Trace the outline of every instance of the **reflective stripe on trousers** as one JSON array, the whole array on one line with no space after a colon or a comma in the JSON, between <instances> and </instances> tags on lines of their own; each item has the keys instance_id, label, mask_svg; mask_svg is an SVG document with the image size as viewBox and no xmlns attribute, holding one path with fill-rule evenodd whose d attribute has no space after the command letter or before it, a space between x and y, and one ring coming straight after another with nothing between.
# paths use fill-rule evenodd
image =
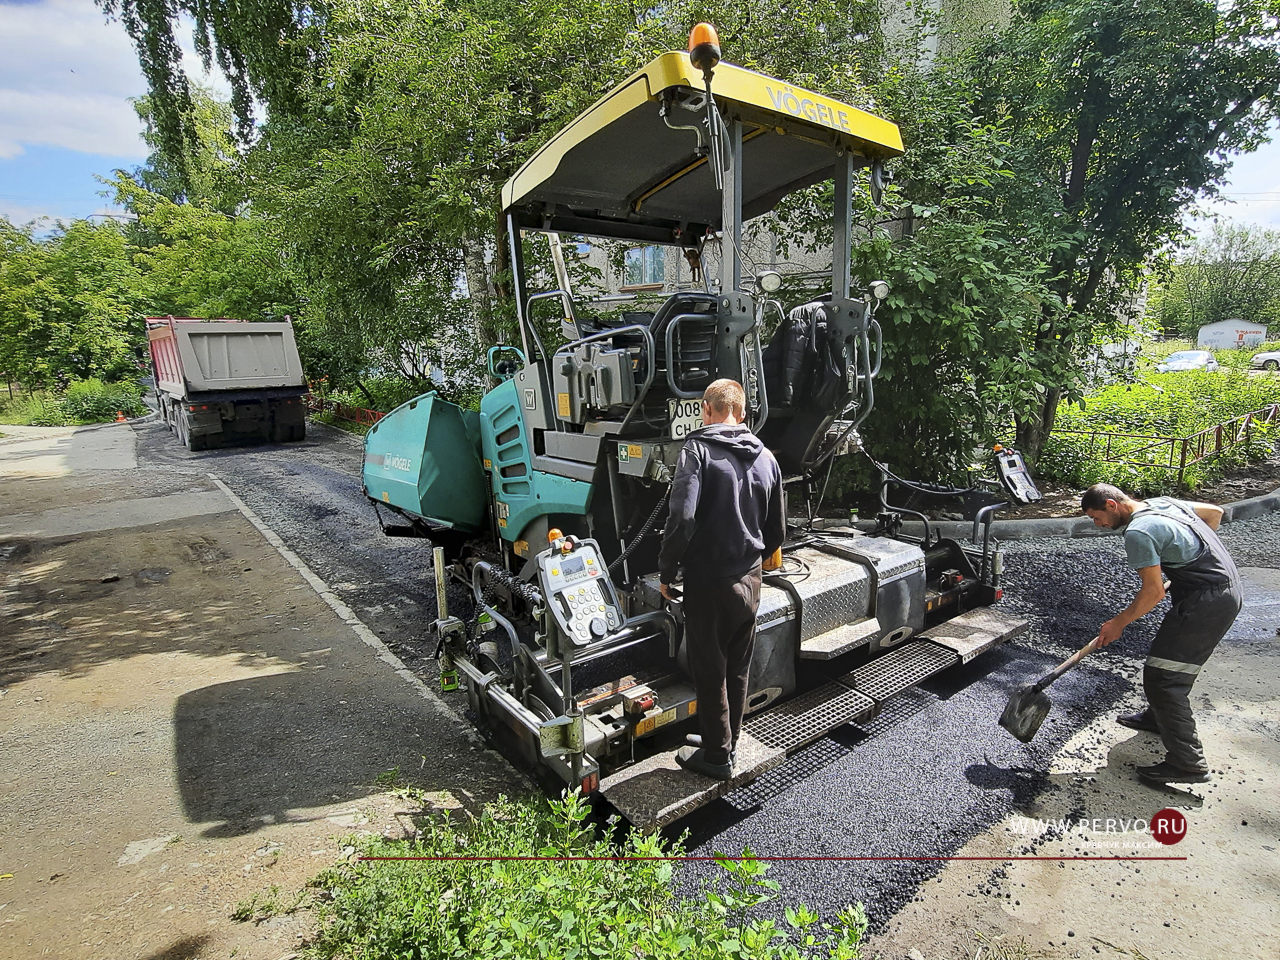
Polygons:
<instances>
[{"instance_id":1,"label":"reflective stripe on trousers","mask_svg":"<svg viewBox=\"0 0 1280 960\"><path fill-rule=\"evenodd\" d=\"M1199 673L1202 665L1191 663L1186 663L1158 657L1150 656L1146 661L1146 666L1173 672L1195 675Z\"/></svg>"}]
</instances>

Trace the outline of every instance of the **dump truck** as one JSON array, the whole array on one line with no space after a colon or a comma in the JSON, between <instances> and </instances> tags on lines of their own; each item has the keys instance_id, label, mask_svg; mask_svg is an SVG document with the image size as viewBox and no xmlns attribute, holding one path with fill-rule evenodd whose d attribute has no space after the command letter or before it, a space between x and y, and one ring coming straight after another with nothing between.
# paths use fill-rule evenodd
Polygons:
<instances>
[{"instance_id":1,"label":"dump truck","mask_svg":"<svg viewBox=\"0 0 1280 960\"><path fill-rule=\"evenodd\" d=\"M980 507L968 542L935 536L926 519L922 537L903 535L903 508L889 505L894 475L885 467L876 529L793 519L779 569L764 576L745 721L732 780L715 781L677 766L674 753L696 727L698 706L688 669L681 603L660 595L657 563L671 479L686 436L701 425L698 397L717 378L733 378L747 389L747 421L781 463L788 499L812 498L835 457L860 451L859 427L872 409L883 340L877 313L889 290L883 282L854 289L850 267L853 191L882 189L884 162L904 152L897 126L861 109L707 56L706 40L660 56L610 91L543 146L504 185L502 197L521 343L489 348L490 388L473 412L429 392L388 413L366 436L362 484L387 534L423 536L434 541L438 617L434 624L443 688L464 688L471 715L488 740L548 783L600 797L639 829L652 831L752 780L844 723L866 721L902 690L1024 632L1028 625L991 607L1001 596L1001 553L989 534L996 503ZM571 292L558 237L677 247L691 262L705 263L701 286L673 293L652 310L595 311ZM775 270L748 271L743 254L743 222L772 211L783 197L826 180L834 182L832 267L791 303L780 300L783 279ZM558 289L530 291L523 236L548 234ZM1000 457L1010 495L1028 496L1029 479L1015 450ZM464 585L472 610L449 614L447 583ZM561 344L543 340L555 317L533 315L548 304L560 311Z\"/></svg>"},{"instance_id":2,"label":"dump truck","mask_svg":"<svg viewBox=\"0 0 1280 960\"><path fill-rule=\"evenodd\" d=\"M147 319L148 340L154 369L156 395L162 419L185 446L194 451L242 439L261 439L279 442L305 439L307 386L290 321L250 322L226 319L208 320L170 317Z\"/></svg>"}]
</instances>

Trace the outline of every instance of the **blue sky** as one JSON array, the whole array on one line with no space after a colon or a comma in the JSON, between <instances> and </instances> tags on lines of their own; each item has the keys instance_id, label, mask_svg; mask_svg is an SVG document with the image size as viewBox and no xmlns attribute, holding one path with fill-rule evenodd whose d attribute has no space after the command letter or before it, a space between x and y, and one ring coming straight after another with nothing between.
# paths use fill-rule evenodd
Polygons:
<instances>
[{"instance_id":1,"label":"blue sky","mask_svg":"<svg viewBox=\"0 0 1280 960\"><path fill-rule=\"evenodd\" d=\"M94 175L109 176L113 169L139 165L147 152L129 99L147 91L132 47L120 23L107 22L92 0L0 0L0 214L20 224L43 216L53 219L100 215L112 212ZM1217 202L1207 209L1228 217L1280 229L1280 141L1279 137L1257 153L1236 159L1225 202ZM188 50L188 71L209 86L226 91L222 77L201 77L187 36L182 39Z\"/></svg>"},{"instance_id":2,"label":"blue sky","mask_svg":"<svg viewBox=\"0 0 1280 960\"><path fill-rule=\"evenodd\" d=\"M113 169L134 167L144 161L147 151L140 135L141 125L129 100L147 91L130 41L120 23L108 22L92 0L0 0L0 214L20 224L40 217L59 218L85 217L112 211L94 175L109 176ZM197 61L188 49L188 71L214 89L227 89L221 77L204 77Z\"/></svg>"}]
</instances>

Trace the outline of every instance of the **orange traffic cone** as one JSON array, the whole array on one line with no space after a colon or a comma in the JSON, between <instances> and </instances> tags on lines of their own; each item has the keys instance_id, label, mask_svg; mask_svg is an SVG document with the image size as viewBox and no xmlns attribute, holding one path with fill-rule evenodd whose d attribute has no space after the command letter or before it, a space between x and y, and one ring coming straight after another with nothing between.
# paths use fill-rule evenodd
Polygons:
<instances>
[{"instance_id":1,"label":"orange traffic cone","mask_svg":"<svg viewBox=\"0 0 1280 960\"><path fill-rule=\"evenodd\" d=\"M117 416L115 422L118 423L127 422L125 417L122 411L117 411Z\"/></svg>"}]
</instances>

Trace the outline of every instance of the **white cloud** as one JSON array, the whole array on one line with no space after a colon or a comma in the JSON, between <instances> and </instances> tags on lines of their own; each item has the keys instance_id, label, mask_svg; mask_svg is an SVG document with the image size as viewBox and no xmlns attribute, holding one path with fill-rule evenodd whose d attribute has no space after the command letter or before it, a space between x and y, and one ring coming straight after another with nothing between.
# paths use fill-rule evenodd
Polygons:
<instances>
[{"instance_id":1,"label":"white cloud","mask_svg":"<svg viewBox=\"0 0 1280 960\"><path fill-rule=\"evenodd\" d=\"M6 218L13 224L25 224L35 221L51 219L49 211L45 206L35 206L16 202L0 197L0 215Z\"/></svg>"},{"instance_id":2,"label":"white cloud","mask_svg":"<svg viewBox=\"0 0 1280 960\"><path fill-rule=\"evenodd\" d=\"M40 145L121 157L142 158L148 153L140 135L141 126L129 101L147 91L132 44L120 22L108 22L91 0L44 0L20 5L0 3L0 159L21 154L24 145ZM184 65L192 76L224 93L228 87L221 76L203 78L201 68L190 47L189 31L183 31Z\"/></svg>"}]
</instances>

